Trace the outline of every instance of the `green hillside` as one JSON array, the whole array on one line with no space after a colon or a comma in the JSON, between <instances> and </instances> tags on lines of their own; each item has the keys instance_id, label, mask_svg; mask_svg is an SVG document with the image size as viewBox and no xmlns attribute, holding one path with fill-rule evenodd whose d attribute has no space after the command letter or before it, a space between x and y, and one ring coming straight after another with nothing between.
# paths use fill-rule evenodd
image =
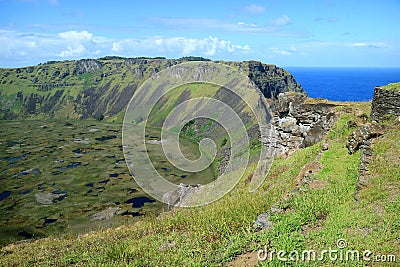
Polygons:
<instances>
[{"instance_id":1,"label":"green hillside","mask_svg":"<svg viewBox=\"0 0 400 267\"><path fill-rule=\"evenodd\" d=\"M90 118L122 121L124 111L135 90L148 78L166 68L190 60L199 60L199 58L183 58L178 60L158 58L133 58L106 57L98 59L84 59L76 61L49 62L36 66L11 69L0 69L0 119L49 118L74 118L85 119ZM257 62L251 61L247 62L220 62L236 68L249 76L259 87L266 97L274 97L281 92L292 91L302 92L301 87L288 72L278 67Z\"/></svg>"}]
</instances>

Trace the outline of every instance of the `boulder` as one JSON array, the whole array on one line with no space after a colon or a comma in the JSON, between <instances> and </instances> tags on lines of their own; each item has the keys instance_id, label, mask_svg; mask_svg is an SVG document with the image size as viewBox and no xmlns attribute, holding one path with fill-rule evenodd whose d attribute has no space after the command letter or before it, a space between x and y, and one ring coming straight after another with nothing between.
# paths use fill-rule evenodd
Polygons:
<instances>
[{"instance_id":1,"label":"boulder","mask_svg":"<svg viewBox=\"0 0 400 267\"><path fill-rule=\"evenodd\" d=\"M278 123L281 130L285 132L292 132L295 128L297 125L297 120L295 118L291 117L285 117L281 119L280 119Z\"/></svg>"},{"instance_id":2,"label":"boulder","mask_svg":"<svg viewBox=\"0 0 400 267\"><path fill-rule=\"evenodd\" d=\"M322 126L316 125L309 130L303 142L304 147L307 147L317 143L318 142L322 140L324 135L326 132L326 130L321 127Z\"/></svg>"},{"instance_id":3,"label":"boulder","mask_svg":"<svg viewBox=\"0 0 400 267\"><path fill-rule=\"evenodd\" d=\"M257 219L253 224L253 228L256 230L267 230L273 227L273 222L269 220L270 218L270 212L265 212L267 213L260 214L257 218Z\"/></svg>"},{"instance_id":4,"label":"boulder","mask_svg":"<svg viewBox=\"0 0 400 267\"><path fill-rule=\"evenodd\" d=\"M94 214L90 216L91 220L106 220L110 219L116 215L122 209L119 207L110 207L104 210Z\"/></svg>"},{"instance_id":5,"label":"boulder","mask_svg":"<svg viewBox=\"0 0 400 267\"><path fill-rule=\"evenodd\" d=\"M168 211L172 210L174 206L179 206L183 199L189 195L197 191L200 186L201 185L188 185L181 183L176 190L171 191L164 194L162 200L162 201L165 205L164 206L164 211Z\"/></svg>"},{"instance_id":6,"label":"boulder","mask_svg":"<svg viewBox=\"0 0 400 267\"><path fill-rule=\"evenodd\" d=\"M63 200L67 194L66 192L55 193L43 192L39 192L41 193L36 193L35 196L36 201L40 204L48 205L53 203L58 200L59 201Z\"/></svg>"}]
</instances>

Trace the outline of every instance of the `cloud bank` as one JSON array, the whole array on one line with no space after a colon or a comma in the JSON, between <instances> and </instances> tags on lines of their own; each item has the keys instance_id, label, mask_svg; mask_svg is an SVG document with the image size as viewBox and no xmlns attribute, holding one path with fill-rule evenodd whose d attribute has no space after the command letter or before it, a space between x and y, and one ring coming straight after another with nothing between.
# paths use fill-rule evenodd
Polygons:
<instances>
[{"instance_id":1,"label":"cloud bank","mask_svg":"<svg viewBox=\"0 0 400 267\"><path fill-rule=\"evenodd\" d=\"M228 40L221 40L216 37L210 36L203 38L171 37L155 36L140 39L136 38L130 38L112 39L96 35L87 31L67 31L54 34L24 33L9 29L0 29L0 41L3 45L0 48L0 60L2 63L2 67L10 67L11 62L24 65L33 62L37 63L49 60L63 60L90 57L98 57L108 55L117 55L129 57L156 55L176 58L177 57L193 55L211 57L218 57L227 55L250 54L252 51L249 45L243 45L235 44Z\"/></svg>"}]
</instances>

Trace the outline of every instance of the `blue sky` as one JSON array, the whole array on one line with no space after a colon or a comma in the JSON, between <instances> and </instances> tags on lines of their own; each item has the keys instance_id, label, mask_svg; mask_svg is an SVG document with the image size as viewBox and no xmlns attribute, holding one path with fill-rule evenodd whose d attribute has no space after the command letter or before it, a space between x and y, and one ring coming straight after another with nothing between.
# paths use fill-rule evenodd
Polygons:
<instances>
[{"instance_id":1,"label":"blue sky","mask_svg":"<svg viewBox=\"0 0 400 267\"><path fill-rule=\"evenodd\" d=\"M360 67L400 67L400 0L362 1L345 0L341 1L329 0L307 1L290 0L250 1L174 1L142 0L138 1L46 0L0 0L0 67L17 67L37 64L51 60L64 60L84 58L96 58L108 55L117 55L127 57L150 56L163 56L169 58L177 58L190 55L201 56L217 60L256 60L281 66L327 66Z\"/></svg>"}]
</instances>

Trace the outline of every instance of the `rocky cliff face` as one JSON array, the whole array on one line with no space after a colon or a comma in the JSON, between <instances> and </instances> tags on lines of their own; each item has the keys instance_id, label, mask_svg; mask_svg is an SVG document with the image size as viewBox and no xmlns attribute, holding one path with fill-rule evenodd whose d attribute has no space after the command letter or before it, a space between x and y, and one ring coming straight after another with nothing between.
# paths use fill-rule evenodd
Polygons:
<instances>
[{"instance_id":1,"label":"rocky cliff face","mask_svg":"<svg viewBox=\"0 0 400 267\"><path fill-rule=\"evenodd\" d=\"M0 69L0 119L43 118L106 118L122 120L123 113L129 101L138 87L148 78L152 75L170 66L180 63L184 60L176 60L158 59L106 57L101 59L86 59L75 61L51 62L37 66L13 69ZM236 68L247 74L256 84L267 98L276 97L279 93L292 91L303 92L302 88L287 71L273 65L269 65L253 61L248 62L220 62Z\"/></svg>"},{"instance_id":2,"label":"rocky cliff face","mask_svg":"<svg viewBox=\"0 0 400 267\"><path fill-rule=\"evenodd\" d=\"M290 92L304 92L300 85L296 82L294 78L290 73L285 70L274 65L264 64L260 62L256 61L249 61L247 62L242 62L238 63L234 62L226 62L225 64L238 67L240 71L246 73L251 80L258 86L266 98L277 98L279 93Z\"/></svg>"}]
</instances>

